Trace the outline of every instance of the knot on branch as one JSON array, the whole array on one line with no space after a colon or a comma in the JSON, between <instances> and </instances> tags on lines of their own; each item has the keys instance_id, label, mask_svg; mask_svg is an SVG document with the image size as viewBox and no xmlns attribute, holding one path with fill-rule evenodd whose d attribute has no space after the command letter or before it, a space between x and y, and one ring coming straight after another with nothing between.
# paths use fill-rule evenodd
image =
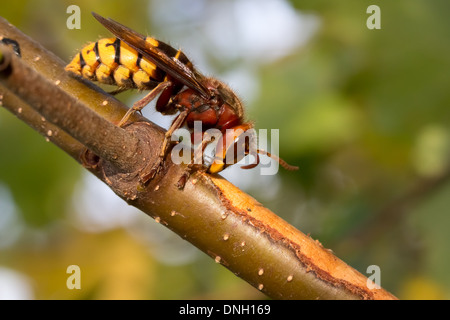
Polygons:
<instances>
[{"instance_id":1,"label":"knot on branch","mask_svg":"<svg viewBox=\"0 0 450 320\"><path fill-rule=\"evenodd\" d=\"M152 124L145 122L135 122L122 128L137 137L138 143L133 156L133 161L129 163L129 167L125 170L122 168L118 168L115 164L108 160L100 159L99 160L96 168L111 188L120 196L128 200L135 200L138 196L141 184L140 177L141 173L147 168L155 163L159 160L159 153L162 140L162 134L160 130ZM156 181L165 172L161 172L159 177L154 177Z\"/></svg>"}]
</instances>

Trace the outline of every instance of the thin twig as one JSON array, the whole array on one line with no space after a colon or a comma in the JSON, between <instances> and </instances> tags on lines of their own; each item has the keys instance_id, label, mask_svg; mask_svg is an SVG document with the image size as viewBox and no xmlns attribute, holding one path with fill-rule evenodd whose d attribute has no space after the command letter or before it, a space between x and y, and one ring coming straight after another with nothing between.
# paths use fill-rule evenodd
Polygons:
<instances>
[{"instance_id":1,"label":"thin twig","mask_svg":"<svg viewBox=\"0 0 450 320\"><path fill-rule=\"evenodd\" d=\"M341 247L351 247L355 250L365 247L385 232L394 228L402 222L405 216L415 207L429 195L450 181L450 168L447 168L438 175L433 177L422 178L418 179L410 190L405 191L405 193L389 202L371 216L372 218L367 221L356 230L348 235L341 242ZM349 246L350 242L353 245Z\"/></svg>"}]
</instances>

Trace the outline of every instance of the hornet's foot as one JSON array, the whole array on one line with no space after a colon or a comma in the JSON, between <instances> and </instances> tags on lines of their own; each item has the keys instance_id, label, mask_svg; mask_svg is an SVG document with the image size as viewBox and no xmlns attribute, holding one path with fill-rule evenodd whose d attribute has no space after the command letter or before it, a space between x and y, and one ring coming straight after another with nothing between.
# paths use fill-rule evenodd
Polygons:
<instances>
[{"instance_id":1,"label":"hornet's foot","mask_svg":"<svg viewBox=\"0 0 450 320\"><path fill-rule=\"evenodd\" d=\"M200 164L189 164L186 170L183 174L178 181L176 185L178 189L183 190L189 178L193 172L199 171L203 171L203 172L207 170L207 168Z\"/></svg>"},{"instance_id":2,"label":"hornet's foot","mask_svg":"<svg viewBox=\"0 0 450 320\"><path fill-rule=\"evenodd\" d=\"M162 158L159 158L155 164L149 169L151 170L144 169L140 176L140 181L141 185L145 186L148 182L152 180L158 174L162 168L164 164L164 162Z\"/></svg>"}]
</instances>

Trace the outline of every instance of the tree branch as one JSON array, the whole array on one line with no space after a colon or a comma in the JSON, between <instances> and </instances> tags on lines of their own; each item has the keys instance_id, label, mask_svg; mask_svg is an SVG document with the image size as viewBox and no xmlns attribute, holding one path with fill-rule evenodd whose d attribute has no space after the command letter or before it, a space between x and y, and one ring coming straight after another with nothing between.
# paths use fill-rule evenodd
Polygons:
<instances>
[{"instance_id":1,"label":"tree branch","mask_svg":"<svg viewBox=\"0 0 450 320\"><path fill-rule=\"evenodd\" d=\"M116 167L124 171L129 170L131 164L135 163L138 141L137 137L111 123L59 87L61 80L57 80L52 83L33 69L3 46L3 60L0 64L0 74L2 78L2 83L45 118L57 127L61 128L75 139L82 142L88 148L100 157L109 161ZM97 130L92 130L93 126Z\"/></svg>"},{"instance_id":2,"label":"tree branch","mask_svg":"<svg viewBox=\"0 0 450 320\"><path fill-rule=\"evenodd\" d=\"M134 122L125 129L118 128L108 122L117 123L127 108L93 86L67 76L60 60L47 52L11 26L4 20L0 18L0 29L5 37L11 38L19 42L23 55L22 59L11 58L11 73L2 72L0 93L3 97L3 105L44 135L49 136L49 130L61 133L48 137L78 161L86 145L101 157L98 166L90 169L117 194L130 204L140 209L212 257L216 263L220 263L261 291L273 298L284 299L396 299L384 289L368 289L366 277L347 265L319 243L299 231L221 177L196 172L192 175L183 190L179 190L176 185L186 166L174 165L168 158L162 171L144 188L139 188L139 171L156 161L164 134L160 128L137 115L133 117ZM20 81L28 81L27 85L19 88Z\"/></svg>"}]
</instances>

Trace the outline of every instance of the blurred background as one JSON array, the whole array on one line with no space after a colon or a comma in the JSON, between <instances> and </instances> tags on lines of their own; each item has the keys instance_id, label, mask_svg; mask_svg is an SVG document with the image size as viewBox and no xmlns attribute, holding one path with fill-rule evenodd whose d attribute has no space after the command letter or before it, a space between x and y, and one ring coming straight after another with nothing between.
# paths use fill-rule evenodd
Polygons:
<instances>
[{"instance_id":1,"label":"blurred background","mask_svg":"<svg viewBox=\"0 0 450 320\"><path fill-rule=\"evenodd\" d=\"M87 43L111 35L90 15L91 11L113 18L141 33L151 35L183 50L202 73L222 79L234 89L247 105L247 119L254 121L257 129L280 129L280 156L301 169L296 172L279 171L276 176L259 176L259 170L242 170L236 165L222 174L297 228L331 249L340 258L364 274L370 265L378 265L381 271L381 286L402 299L450 299L450 176L449 172L450 156L450 2L443 0L350 0L338 2L330 0L173 0L81 1L21 0L1 3L0 15L67 62ZM0 299L265 299L261 293L179 237L123 201L69 157L4 109L0 107ZM81 290L67 290L67 267L73 263L81 268ZM368 5L377 4L381 10L381 30L371 30L366 27ZM68 30L66 8L73 3L81 8L81 29ZM171 120L146 107L143 114L166 128ZM144 94L129 91L117 97L130 106Z\"/></svg>"}]
</instances>

